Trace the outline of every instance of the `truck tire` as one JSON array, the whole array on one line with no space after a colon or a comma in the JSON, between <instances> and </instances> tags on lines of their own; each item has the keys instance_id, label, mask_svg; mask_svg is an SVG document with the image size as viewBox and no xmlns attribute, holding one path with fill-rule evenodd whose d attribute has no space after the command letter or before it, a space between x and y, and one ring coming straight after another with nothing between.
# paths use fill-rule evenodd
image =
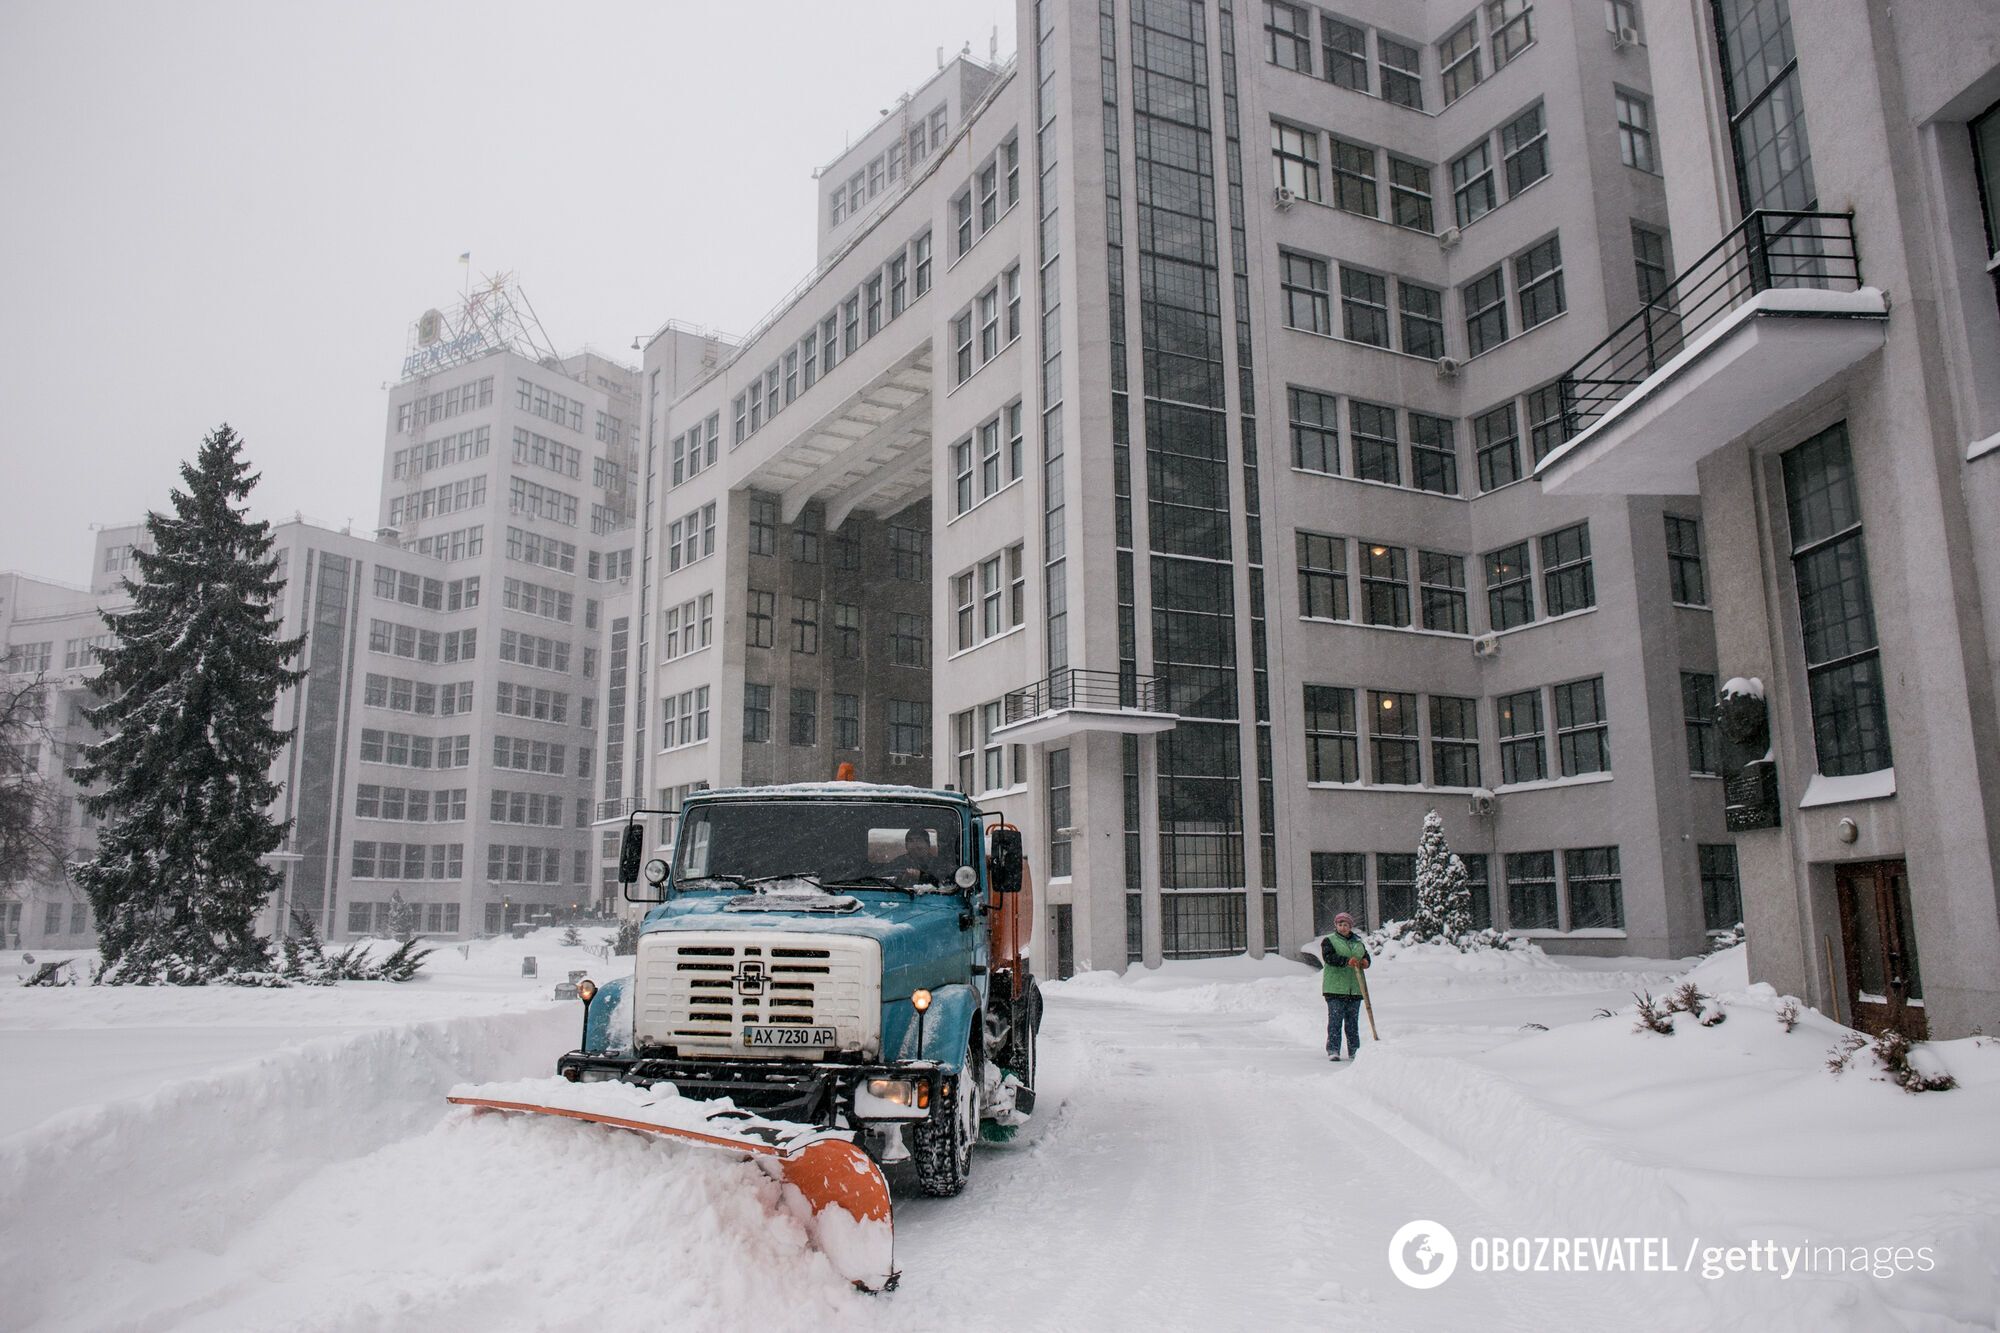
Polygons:
<instances>
[{"instance_id":1,"label":"truck tire","mask_svg":"<svg viewBox=\"0 0 2000 1333\"><path fill-rule=\"evenodd\" d=\"M924 1193L933 1197L951 1197L960 1194L969 1178L972 1150L979 1134L979 1090L983 1064L978 1052L973 1051L950 1089L936 1100L928 1117L912 1128L912 1154L918 1182Z\"/></svg>"}]
</instances>

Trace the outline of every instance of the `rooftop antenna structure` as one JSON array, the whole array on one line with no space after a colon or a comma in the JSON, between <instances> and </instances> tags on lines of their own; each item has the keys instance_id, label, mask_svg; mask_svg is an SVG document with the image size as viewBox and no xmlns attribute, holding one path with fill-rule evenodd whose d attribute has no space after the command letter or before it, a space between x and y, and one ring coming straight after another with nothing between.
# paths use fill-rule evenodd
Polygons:
<instances>
[{"instance_id":1,"label":"rooftop antenna structure","mask_svg":"<svg viewBox=\"0 0 2000 1333\"><path fill-rule=\"evenodd\" d=\"M477 286L468 283L466 293L452 311L430 309L413 324L401 379L406 380L450 368L496 350L508 350L544 365L561 361L529 298L512 272L502 272L485 275Z\"/></svg>"}]
</instances>

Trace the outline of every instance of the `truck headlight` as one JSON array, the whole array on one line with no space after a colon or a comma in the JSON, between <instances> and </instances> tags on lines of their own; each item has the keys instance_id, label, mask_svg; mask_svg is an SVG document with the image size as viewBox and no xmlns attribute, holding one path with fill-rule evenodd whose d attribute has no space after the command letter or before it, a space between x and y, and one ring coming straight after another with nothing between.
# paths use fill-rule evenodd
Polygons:
<instances>
[{"instance_id":1,"label":"truck headlight","mask_svg":"<svg viewBox=\"0 0 2000 1333\"><path fill-rule=\"evenodd\" d=\"M915 1109L927 1108L929 1100L928 1082L899 1079L876 1078L866 1081L866 1091L870 1096L897 1106Z\"/></svg>"}]
</instances>

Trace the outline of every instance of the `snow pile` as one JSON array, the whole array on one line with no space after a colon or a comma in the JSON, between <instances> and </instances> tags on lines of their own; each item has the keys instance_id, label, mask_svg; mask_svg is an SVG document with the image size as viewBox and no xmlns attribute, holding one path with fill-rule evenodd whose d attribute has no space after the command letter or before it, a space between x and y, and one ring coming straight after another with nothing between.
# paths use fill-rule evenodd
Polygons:
<instances>
[{"instance_id":1,"label":"snow pile","mask_svg":"<svg viewBox=\"0 0 2000 1333\"><path fill-rule=\"evenodd\" d=\"M2000 1119L2000 1043L1980 1039L1932 1044L1925 1057L1960 1081L1954 1092L1913 1097L1882 1080L1868 1051L1838 1078L1825 1068L1829 1049L1847 1030L1808 1009L1789 1033L1778 1019L1782 1001L1767 985L1744 986L1741 948L1704 960L1689 976L1705 990L1718 990L1728 1021L1705 1027L1689 1013L1671 1015L1672 1036L1636 1033L1631 1003L1610 1016L1522 1034L1482 1050L1438 1051L1418 1041L1368 1045L1343 1088L1359 1111L1422 1156L1449 1163L1478 1198L1527 1207L1553 1235L1657 1234L1721 1246L1763 1241L1838 1247L1933 1247L1937 1268L1882 1278L1737 1274L1701 1285L1717 1317L1793 1327L1862 1328L1922 1319L1990 1320L2000 1298L2000 1276L1984 1257L2000 1251L2000 1148L1990 1130Z\"/></svg>"}]
</instances>

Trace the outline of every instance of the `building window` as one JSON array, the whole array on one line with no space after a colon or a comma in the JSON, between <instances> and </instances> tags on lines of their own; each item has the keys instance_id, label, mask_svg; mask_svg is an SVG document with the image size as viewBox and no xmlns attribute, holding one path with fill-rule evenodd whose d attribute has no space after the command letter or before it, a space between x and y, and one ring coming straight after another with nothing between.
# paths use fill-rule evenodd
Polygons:
<instances>
[{"instance_id":1,"label":"building window","mask_svg":"<svg viewBox=\"0 0 2000 1333\"><path fill-rule=\"evenodd\" d=\"M749 555L775 555L779 508L777 500L752 496L748 503L748 539Z\"/></svg>"},{"instance_id":2,"label":"building window","mask_svg":"<svg viewBox=\"0 0 2000 1333\"><path fill-rule=\"evenodd\" d=\"M929 706L927 702L890 699L888 703L888 746L891 756L920 757L926 753Z\"/></svg>"},{"instance_id":3,"label":"building window","mask_svg":"<svg viewBox=\"0 0 2000 1333\"><path fill-rule=\"evenodd\" d=\"M1358 744L1354 704L1354 692L1351 688L1309 685L1304 686L1305 732L1309 782L1352 783L1359 781Z\"/></svg>"},{"instance_id":4,"label":"building window","mask_svg":"<svg viewBox=\"0 0 2000 1333\"><path fill-rule=\"evenodd\" d=\"M1622 930L1624 925L1622 910L1622 890L1619 849L1613 846L1565 850L1564 855L1564 873L1568 902L1569 930Z\"/></svg>"},{"instance_id":5,"label":"building window","mask_svg":"<svg viewBox=\"0 0 2000 1333\"><path fill-rule=\"evenodd\" d=\"M894 577L902 581L923 582L928 581L927 534L923 529L894 524L889 528L889 541L892 558L892 570Z\"/></svg>"},{"instance_id":6,"label":"building window","mask_svg":"<svg viewBox=\"0 0 2000 1333\"><path fill-rule=\"evenodd\" d=\"M1421 550L1419 554L1419 581L1424 629L1465 635L1469 630L1464 557Z\"/></svg>"},{"instance_id":7,"label":"building window","mask_svg":"<svg viewBox=\"0 0 2000 1333\"><path fill-rule=\"evenodd\" d=\"M1760 208L1810 210L1817 201L1787 0L1715 0L1713 10L1717 28L1741 204L1744 213Z\"/></svg>"},{"instance_id":8,"label":"building window","mask_svg":"<svg viewBox=\"0 0 2000 1333\"><path fill-rule=\"evenodd\" d=\"M1657 172L1653 135L1650 99L1619 88L1615 95L1622 161L1625 165L1649 172Z\"/></svg>"},{"instance_id":9,"label":"building window","mask_svg":"<svg viewBox=\"0 0 2000 1333\"><path fill-rule=\"evenodd\" d=\"M1843 422L1785 453L1782 460L1792 556L1819 772L1830 777L1882 770L1892 765L1881 665L1849 439Z\"/></svg>"},{"instance_id":10,"label":"building window","mask_svg":"<svg viewBox=\"0 0 2000 1333\"><path fill-rule=\"evenodd\" d=\"M1001 571L1001 556L995 555L978 565L981 639L996 637L1005 629L1004 610L1004 589Z\"/></svg>"},{"instance_id":11,"label":"building window","mask_svg":"<svg viewBox=\"0 0 2000 1333\"><path fill-rule=\"evenodd\" d=\"M1324 78L1337 86L1365 92L1369 92L1367 37L1364 29L1326 15L1321 15L1321 23Z\"/></svg>"},{"instance_id":12,"label":"building window","mask_svg":"<svg viewBox=\"0 0 2000 1333\"><path fill-rule=\"evenodd\" d=\"M997 417L981 426L979 436L980 496L982 500L996 493L1001 487L1001 437L1000 421Z\"/></svg>"},{"instance_id":13,"label":"building window","mask_svg":"<svg viewBox=\"0 0 2000 1333\"><path fill-rule=\"evenodd\" d=\"M1400 464L1396 409L1380 405L1350 401L1354 471L1358 478L1400 485Z\"/></svg>"},{"instance_id":14,"label":"building window","mask_svg":"<svg viewBox=\"0 0 2000 1333\"><path fill-rule=\"evenodd\" d=\"M771 740L771 687L767 685L746 683L744 687L744 727L743 738L746 742L761 743Z\"/></svg>"},{"instance_id":15,"label":"building window","mask_svg":"<svg viewBox=\"0 0 2000 1333\"><path fill-rule=\"evenodd\" d=\"M1423 106L1423 90L1421 74L1421 53L1419 47L1395 40L1377 33L1377 43L1381 74L1381 97L1390 103L1421 110Z\"/></svg>"},{"instance_id":16,"label":"building window","mask_svg":"<svg viewBox=\"0 0 2000 1333\"><path fill-rule=\"evenodd\" d=\"M1449 696L1433 695L1430 699L1433 775L1433 782L1440 787L1474 788L1480 787L1480 764L1476 699Z\"/></svg>"},{"instance_id":17,"label":"building window","mask_svg":"<svg viewBox=\"0 0 2000 1333\"><path fill-rule=\"evenodd\" d=\"M1370 728L1372 782L1381 785L1422 785L1417 697L1414 693L1374 691L1368 693Z\"/></svg>"},{"instance_id":18,"label":"building window","mask_svg":"<svg viewBox=\"0 0 2000 1333\"><path fill-rule=\"evenodd\" d=\"M1528 543L1524 541L1486 554L1484 560L1490 629L1500 632L1534 620L1534 602Z\"/></svg>"},{"instance_id":19,"label":"building window","mask_svg":"<svg viewBox=\"0 0 2000 1333\"><path fill-rule=\"evenodd\" d=\"M1476 16L1472 16L1437 44L1444 105L1448 106L1480 83L1483 77L1480 57Z\"/></svg>"},{"instance_id":20,"label":"building window","mask_svg":"<svg viewBox=\"0 0 2000 1333\"><path fill-rule=\"evenodd\" d=\"M1398 278L1397 283L1401 319L1402 349L1407 354L1435 360L1445 355L1442 293L1438 290Z\"/></svg>"},{"instance_id":21,"label":"building window","mask_svg":"<svg viewBox=\"0 0 2000 1333\"><path fill-rule=\"evenodd\" d=\"M1560 772L1566 777L1609 771L1608 729L1602 677L1557 685L1554 689L1555 715Z\"/></svg>"},{"instance_id":22,"label":"building window","mask_svg":"<svg viewBox=\"0 0 2000 1333\"><path fill-rule=\"evenodd\" d=\"M1507 64L1533 41L1532 4L1527 0L1488 0L1486 8L1493 55L1493 66L1496 71Z\"/></svg>"},{"instance_id":23,"label":"building window","mask_svg":"<svg viewBox=\"0 0 2000 1333\"><path fill-rule=\"evenodd\" d=\"M1469 283L1461 290L1466 320L1468 353L1474 357L1507 340L1508 326L1505 287L1502 269L1496 268Z\"/></svg>"},{"instance_id":24,"label":"building window","mask_svg":"<svg viewBox=\"0 0 2000 1333\"><path fill-rule=\"evenodd\" d=\"M860 701L858 694L835 693L833 699L834 747L843 750L857 750L861 748Z\"/></svg>"},{"instance_id":25,"label":"building window","mask_svg":"<svg viewBox=\"0 0 2000 1333\"><path fill-rule=\"evenodd\" d=\"M1343 314L1343 336L1352 341L1387 348L1391 346L1387 286L1387 280L1382 276L1342 265L1340 270Z\"/></svg>"},{"instance_id":26,"label":"building window","mask_svg":"<svg viewBox=\"0 0 2000 1333\"><path fill-rule=\"evenodd\" d=\"M1480 930L1492 928L1495 924L1493 915L1489 873L1489 859L1485 854L1465 853L1458 856L1466 870L1468 879L1468 891L1471 901L1470 914L1472 927Z\"/></svg>"},{"instance_id":27,"label":"building window","mask_svg":"<svg viewBox=\"0 0 2000 1333\"><path fill-rule=\"evenodd\" d=\"M1367 929L1370 924L1365 888L1365 857L1359 853L1319 852L1311 852L1310 868L1314 934L1322 935L1334 929L1335 916L1344 913L1351 917L1358 928Z\"/></svg>"},{"instance_id":28,"label":"building window","mask_svg":"<svg viewBox=\"0 0 2000 1333\"><path fill-rule=\"evenodd\" d=\"M1671 282L1666 234L1634 222L1631 226L1637 291L1642 304L1653 304L1663 298Z\"/></svg>"},{"instance_id":29,"label":"building window","mask_svg":"<svg viewBox=\"0 0 2000 1333\"><path fill-rule=\"evenodd\" d=\"M987 290L978 297L977 312L979 324L979 344L981 365L990 360L998 353L1000 342L1000 308L998 286Z\"/></svg>"},{"instance_id":30,"label":"building window","mask_svg":"<svg viewBox=\"0 0 2000 1333\"><path fill-rule=\"evenodd\" d=\"M856 604L836 602L833 608L833 620L836 650L841 657L851 660L860 658L862 650L862 632L860 607Z\"/></svg>"},{"instance_id":31,"label":"building window","mask_svg":"<svg viewBox=\"0 0 2000 1333\"><path fill-rule=\"evenodd\" d=\"M1050 874L1052 878L1067 877L1072 873L1072 828L1070 758L1069 748L1049 750L1047 758L1047 770L1049 817L1049 854Z\"/></svg>"},{"instance_id":32,"label":"building window","mask_svg":"<svg viewBox=\"0 0 2000 1333\"><path fill-rule=\"evenodd\" d=\"M794 607L792 621L794 633L793 652L811 655L818 653L819 631L819 602L817 598L793 597Z\"/></svg>"},{"instance_id":33,"label":"building window","mask_svg":"<svg viewBox=\"0 0 2000 1333\"><path fill-rule=\"evenodd\" d=\"M1515 930L1555 930L1559 928L1558 902L1553 852L1508 853L1505 857L1508 904L1508 928Z\"/></svg>"},{"instance_id":34,"label":"building window","mask_svg":"<svg viewBox=\"0 0 2000 1333\"><path fill-rule=\"evenodd\" d=\"M1364 542L1360 543L1359 570L1364 622L1373 626L1406 627L1410 625L1410 600L1408 580L1407 552L1404 548Z\"/></svg>"},{"instance_id":35,"label":"building window","mask_svg":"<svg viewBox=\"0 0 2000 1333\"><path fill-rule=\"evenodd\" d=\"M1376 880L1379 918L1383 923L1408 920L1416 914L1416 856L1405 853L1377 853L1376 858Z\"/></svg>"},{"instance_id":36,"label":"building window","mask_svg":"<svg viewBox=\"0 0 2000 1333\"><path fill-rule=\"evenodd\" d=\"M1491 491L1519 480L1521 473L1516 407L1509 402L1475 418L1472 424L1481 492Z\"/></svg>"},{"instance_id":37,"label":"building window","mask_svg":"<svg viewBox=\"0 0 2000 1333\"><path fill-rule=\"evenodd\" d=\"M792 688L790 692L789 743L795 746L817 746L818 693L811 689Z\"/></svg>"},{"instance_id":38,"label":"building window","mask_svg":"<svg viewBox=\"0 0 2000 1333\"><path fill-rule=\"evenodd\" d=\"M1544 535L1539 539L1546 615L1557 616L1594 606L1594 591L1588 523L1584 522Z\"/></svg>"},{"instance_id":39,"label":"building window","mask_svg":"<svg viewBox=\"0 0 2000 1333\"><path fill-rule=\"evenodd\" d=\"M914 278L914 295L919 298L930 289L932 274L932 244L931 233L927 231L917 237L912 246L914 258L913 274Z\"/></svg>"},{"instance_id":40,"label":"building window","mask_svg":"<svg viewBox=\"0 0 2000 1333\"><path fill-rule=\"evenodd\" d=\"M1400 226L1426 233L1434 232L1431 169L1427 166L1392 154L1389 158L1391 221Z\"/></svg>"},{"instance_id":41,"label":"building window","mask_svg":"<svg viewBox=\"0 0 2000 1333\"><path fill-rule=\"evenodd\" d=\"M1717 721L1718 698L1716 677L1709 673L1681 672L1681 685L1688 766L1691 774L1715 776L1720 774L1720 757Z\"/></svg>"},{"instance_id":42,"label":"building window","mask_svg":"<svg viewBox=\"0 0 2000 1333\"><path fill-rule=\"evenodd\" d=\"M1502 126L1500 133L1504 169L1510 198L1548 175L1547 133L1542 105L1538 103Z\"/></svg>"},{"instance_id":43,"label":"building window","mask_svg":"<svg viewBox=\"0 0 2000 1333\"><path fill-rule=\"evenodd\" d=\"M1272 131L1275 185L1281 189L1290 190L1296 197L1316 202L1322 200L1317 133L1274 121Z\"/></svg>"},{"instance_id":44,"label":"building window","mask_svg":"<svg viewBox=\"0 0 2000 1333\"><path fill-rule=\"evenodd\" d=\"M1342 538L1300 531L1296 536L1301 616L1306 618L1348 620L1348 588L1345 563L1346 541Z\"/></svg>"},{"instance_id":45,"label":"building window","mask_svg":"<svg viewBox=\"0 0 2000 1333\"><path fill-rule=\"evenodd\" d=\"M1566 304L1559 237L1553 236L1517 256L1514 262L1521 326L1524 331L1565 312Z\"/></svg>"},{"instance_id":46,"label":"building window","mask_svg":"<svg viewBox=\"0 0 2000 1333\"><path fill-rule=\"evenodd\" d=\"M1704 565L1698 519L1669 514L1665 516L1666 546L1669 564L1671 596L1676 605L1707 606Z\"/></svg>"},{"instance_id":47,"label":"building window","mask_svg":"<svg viewBox=\"0 0 2000 1333\"><path fill-rule=\"evenodd\" d=\"M892 661L897 666L921 668L927 665L925 618L919 614L899 612L895 614L891 639Z\"/></svg>"},{"instance_id":48,"label":"building window","mask_svg":"<svg viewBox=\"0 0 2000 1333\"><path fill-rule=\"evenodd\" d=\"M1328 262L1281 250L1282 284L1286 305L1287 323L1290 327L1320 334L1332 334Z\"/></svg>"},{"instance_id":49,"label":"building window","mask_svg":"<svg viewBox=\"0 0 2000 1333\"><path fill-rule=\"evenodd\" d=\"M750 647L769 648L774 645L775 593L749 589L746 598L746 645Z\"/></svg>"},{"instance_id":50,"label":"building window","mask_svg":"<svg viewBox=\"0 0 2000 1333\"><path fill-rule=\"evenodd\" d=\"M1498 697L1495 702L1501 761L1501 782L1507 784L1544 780L1548 777L1540 690L1530 690Z\"/></svg>"},{"instance_id":51,"label":"building window","mask_svg":"<svg viewBox=\"0 0 2000 1333\"><path fill-rule=\"evenodd\" d=\"M1736 850L1732 844L1707 845L1698 845L1698 861L1704 912L1705 930L1712 932L1729 931L1744 920Z\"/></svg>"},{"instance_id":52,"label":"building window","mask_svg":"<svg viewBox=\"0 0 2000 1333\"><path fill-rule=\"evenodd\" d=\"M1410 415L1412 485L1419 489L1441 494L1454 495L1458 493L1457 460L1455 449L1455 424L1452 420L1412 411Z\"/></svg>"},{"instance_id":53,"label":"building window","mask_svg":"<svg viewBox=\"0 0 2000 1333\"><path fill-rule=\"evenodd\" d=\"M1451 162L1449 168L1454 197L1455 216L1459 227L1465 227L1498 206L1490 146L1487 139L1483 139Z\"/></svg>"},{"instance_id":54,"label":"building window","mask_svg":"<svg viewBox=\"0 0 2000 1333\"><path fill-rule=\"evenodd\" d=\"M954 482L953 497L954 503L954 514L963 514L973 506L973 440L968 437L952 445L951 454Z\"/></svg>"},{"instance_id":55,"label":"building window","mask_svg":"<svg viewBox=\"0 0 2000 1333\"><path fill-rule=\"evenodd\" d=\"M1335 475L1340 472L1338 447L1337 402L1335 396L1297 387L1288 387L1288 403L1295 468Z\"/></svg>"},{"instance_id":56,"label":"building window","mask_svg":"<svg viewBox=\"0 0 2000 1333\"><path fill-rule=\"evenodd\" d=\"M953 329L955 352L955 383L962 383L970 377L974 370L973 341L974 320L972 311L968 310L954 320Z\"/></svg>"},{"instance_id":57,"label":"building window","mask_svg":"<svg viewBox=\"0 0 2000 1333\"><path fill-rule=\"evenodd\" d=\"M1376 153L1372 148L1332 138L1331 142L1335 196L1334 205L1341 210L1372 218L1378 216Z\"/></svg>"},{"instance_id":58,"label":"building window","mask_svg":"<svg viewBox=\"0 0 2000 1333\"><path fill-rule=\"evenodd\" d=\"M1527 396L1527 409L1532 454L1537 464L1569 438L1573 424L1564 410L1562 386L1559 380L1531 391Z\"/></svg>"},{"instance_id":59,"label":"building window","mask_svg":"<svg viewBox=\"0 0 2000 1333\"><path fill-rule=\"evenodd\" d=\"M1284 68L1307 74L1312 74L1310 17L1305 9L1277 0L1267 0L1265 7L1269 62Z\"/></svg>"}]
</instances>

